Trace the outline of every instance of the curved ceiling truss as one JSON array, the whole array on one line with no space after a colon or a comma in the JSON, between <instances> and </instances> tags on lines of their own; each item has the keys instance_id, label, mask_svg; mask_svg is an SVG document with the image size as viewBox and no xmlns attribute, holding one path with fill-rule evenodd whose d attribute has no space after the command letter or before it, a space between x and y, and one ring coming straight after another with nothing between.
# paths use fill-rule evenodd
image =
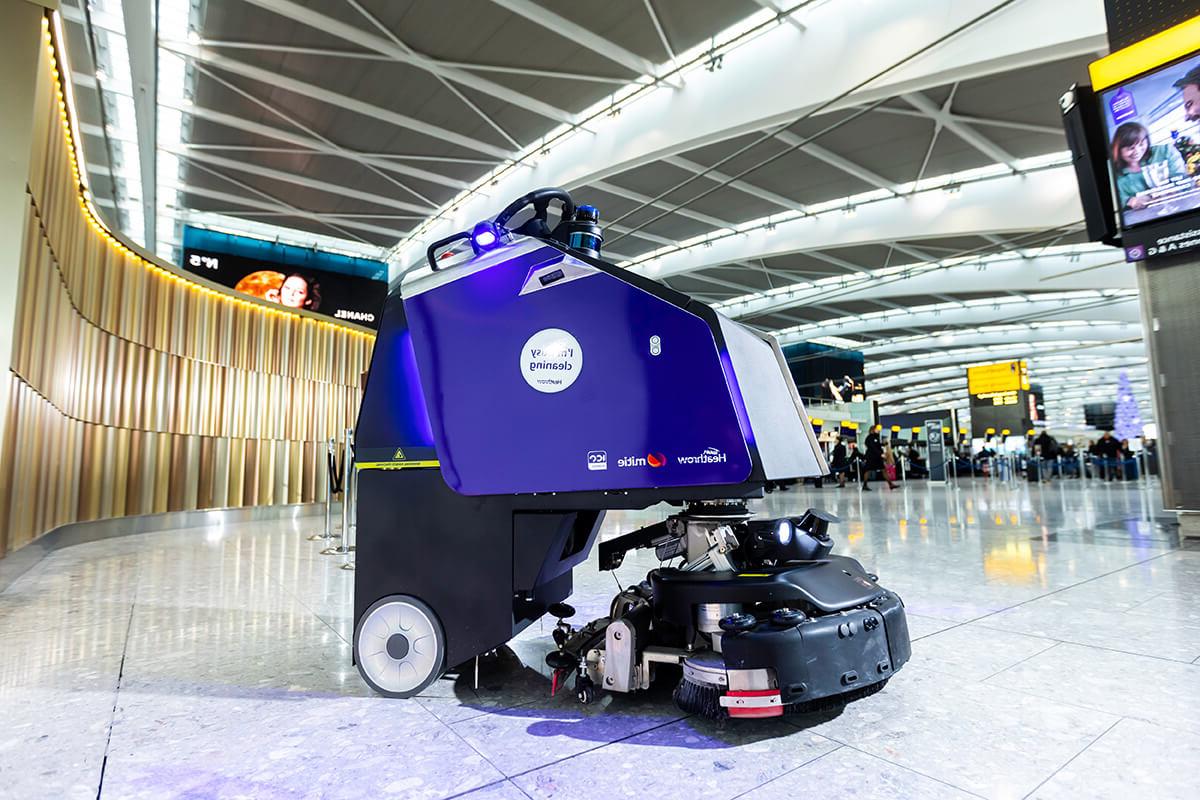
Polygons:
<instances>
[{"instance_id":1,"label":"curved ceiling truss","mask_svg":"<svg viewBox=\"0 0 1200 800\"><path fill-rule=\"evenodd\" d=\"M567 6L531 0L463 0L434 4L398 0L158 0L158 30L135 24L150 0L62 0L88 165L99 205L166 257L176 257L182 224L196 224L396 260L397 271L419 264L424 242L494 214L507 200L539 185L561 185L602 208L608 257L714 304L725 313L787 342L814 341L863 350L869 389L888 408L957 392L965 364L1002 358L1029 357L1035 378L1055 387L1063 357L1099 381L1127 363L1144 364L1134 274L1115 251L1086 244L1055 100L1106 46L1104 13L1092 0L899 0L866 6L845 0L640 0Z\"/></svg>"}]
</instances>

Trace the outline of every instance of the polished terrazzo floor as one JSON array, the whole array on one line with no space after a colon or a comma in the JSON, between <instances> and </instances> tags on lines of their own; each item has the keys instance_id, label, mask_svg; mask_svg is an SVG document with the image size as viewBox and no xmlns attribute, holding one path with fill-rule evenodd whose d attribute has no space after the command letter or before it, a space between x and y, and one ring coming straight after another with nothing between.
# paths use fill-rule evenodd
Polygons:
<instances>
[{"instance_id":1,"label":"polished terrazzo floor","mask_svg":"<svg viewBox=\"0 0 1200 800\"><path fill-rule=\"evenodd\" d=\"M679 713L664 694L617 697L583 708L567 693L551 698L541 659L550 647L549 626L535 626L482 665L478 691L468 676L442 680L416 701L380 700L363 687L349 659L352 576L305 538L320 526L320 518L146 534L72 547L50 555L0 594L0 797L33 798L519 798L962 798L1197 797L1200 784L1200 543L1182 545L1152 486L1067 482L1012 487L980 480L942 489L917 484L895 492L804 488L773 494L760 504L767 514L795 513L818 504L846 520L835 532L840 552L853 555L907 600L914 656L882 692L831 715L714 725ZM616 584L591 566L577 572L575 603L583 616L604 613ZM610 515L606 536L661 517L662 509ZM651 563L632 554L617 575L623 583L639 579Z\"/></svg>"}]
</instances>

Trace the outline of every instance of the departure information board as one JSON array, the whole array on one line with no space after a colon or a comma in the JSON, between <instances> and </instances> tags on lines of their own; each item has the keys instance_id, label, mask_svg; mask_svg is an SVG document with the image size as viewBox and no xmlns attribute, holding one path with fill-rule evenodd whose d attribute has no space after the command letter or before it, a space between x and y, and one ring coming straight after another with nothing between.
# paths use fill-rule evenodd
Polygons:
<instances>
[{"instance_id":1,"label":"departure information board","mask_svg":"<svg viewBox=\"0 0 1200 800\"><path fill-rule=\"evenodd\" d=\"M971 396L1029 390L1028 366L1025 360L994 363L967 368L968 390Z\"/></svg>"},{"instance_id":2,"label":"departure information board","mask_svg":"<svg viewBox=\"0 0 1200 800\"><path fill-rule=\"evenodd\" d=\"M985 435L988 429L999 431L1003 429L1026 431L1031 425L1028 400L1030 387L1027 361L1014 360L966 368L972 423L972 434L977 437Z\"/></svg>"}]
</instances>

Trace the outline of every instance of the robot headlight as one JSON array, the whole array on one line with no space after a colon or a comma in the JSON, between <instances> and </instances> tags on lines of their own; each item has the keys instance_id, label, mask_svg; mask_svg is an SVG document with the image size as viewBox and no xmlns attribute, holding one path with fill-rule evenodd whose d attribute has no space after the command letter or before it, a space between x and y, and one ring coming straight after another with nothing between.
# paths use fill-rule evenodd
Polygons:
<instances>
[{"instance_id":1,"label":"robot headlight","mask_svg":"<svg viewBox=\"0 0 1200 800\"><path fill-rule=\"evenodd\" d=\"M492 222L485 220L476 224L472 230L470 237L472 248L477 255L497 247L502 242L502 231Z\"/></svg>"},{"instance_id":2,"label":"robot headlight","mask_svg":"<svg viewBox=\"0 0 1200 800\"><path fill-rule=\"evenodd\" d=\"M809 508L803 515L779 518L774 520L751 523L754 534L750 548L751 557L754 563L779 565L797 561L810 561L824 558L832 549L832 542L826 531L829 523L838 520L833 515Z\"/></svg>"},{"instance_id":3,"label":"robot headlight","mask_svg":"<svg viewBox=\"0 0 1200 800\"><path fill-rule=\"evenodd\" d=\"M787 518L783 518L776 521L774 530L776 539L780 546L787 546L792 540L794 533L794 527L791 519Z\"/></svg>"}]
</instances>

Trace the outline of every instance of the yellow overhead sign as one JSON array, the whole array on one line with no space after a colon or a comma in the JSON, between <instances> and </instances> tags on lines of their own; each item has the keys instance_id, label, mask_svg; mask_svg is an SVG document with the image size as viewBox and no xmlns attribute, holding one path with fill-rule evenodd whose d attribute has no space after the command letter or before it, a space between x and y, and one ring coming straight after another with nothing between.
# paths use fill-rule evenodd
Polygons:
<instances>
[{"instance_id":1,"label":"yellow overhead sign","mask_svg":"<svg viewBox=\"0 0 1200 800\"><path fill-rule=\"evenodd\" d=\"M1200 15L1166 30L1135 43L1089 64L1089 72L1095 91L1105 89L1181 57L1189 55L1197 50L1197 44L1200 39Z\"/></svg>"},{"instance_id":2,"label":"yellow overhead sign","mask_svg":"<svg viewBox=\"0 0 1200 800\"><path fill-rule=\"evenodd\" d=\"M968 388L969 394L973 396L1004 392L1013 392L1023 389L1028 390L1029 384L1027 362L1023 361L1009 361L971 367L967 367Z\"/></svg>"}]
</instances>

